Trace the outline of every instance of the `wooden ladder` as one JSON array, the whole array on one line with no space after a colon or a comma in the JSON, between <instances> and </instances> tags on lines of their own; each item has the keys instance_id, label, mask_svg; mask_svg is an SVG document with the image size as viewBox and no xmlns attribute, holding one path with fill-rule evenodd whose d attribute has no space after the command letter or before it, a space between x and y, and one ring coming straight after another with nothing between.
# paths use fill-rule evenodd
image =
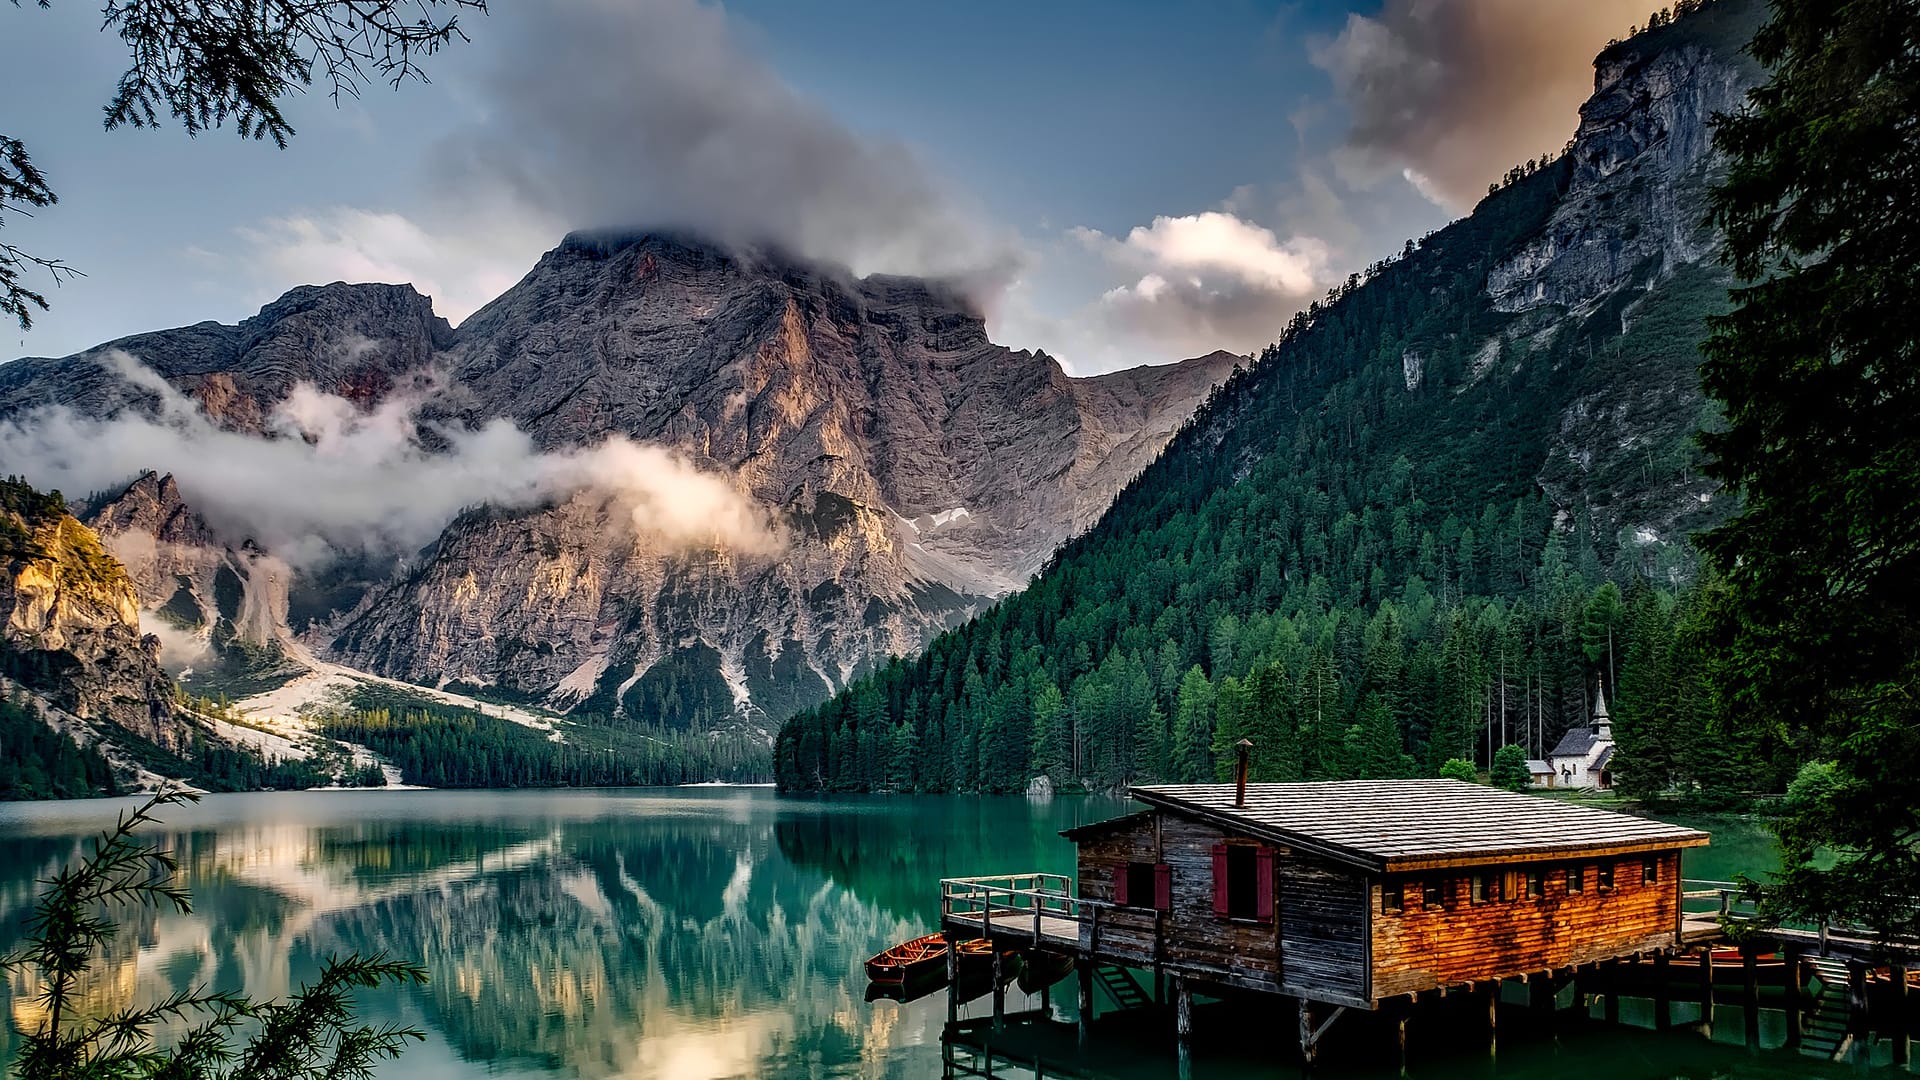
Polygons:
<instances>
[{"instance_id":1,"label":"wooden ladder","mask_svg":"<svg viewBox=\"0 0 1920 1080\"><path fill-rule=\"evenodd\" d=\"M1121 1010L1134 1010L1153 1004L1153 1000L1128 969L1116 966L1098 966L1096 970L1096 977L1109 996Z\"/></svg>"},{"instance_id":2,"label":"wooden ladder","mask_svg":"<svg viewBox=\"0 0 1920 1080\"><path fill-rule=\"evenodd\" d=\"M1852 1048L1853 1034L1850 1028L1849 1003L1849 969L1845 962L1823 957L1806 957L1805 962L1811 967L1819 987L1814 1006L1805 1023L1801 1046L1802 1054L1833 1061L1844 1061Z\"/></svg>"}]
</instances>

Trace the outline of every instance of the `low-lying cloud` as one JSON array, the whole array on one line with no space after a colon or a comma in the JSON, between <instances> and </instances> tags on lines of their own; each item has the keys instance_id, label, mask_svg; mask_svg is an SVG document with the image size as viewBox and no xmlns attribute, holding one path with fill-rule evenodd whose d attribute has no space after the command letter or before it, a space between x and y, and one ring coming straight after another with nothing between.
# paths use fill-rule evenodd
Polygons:
<instances>
[{"instance_id":1,"label":"low-lying cloud","mask_svg":"<svg viewBox=\"0 0 1920 1080\"><path fill-rule=\"evenodd\" d=\"M507 420L496 420L476 430L428 427L444 447L422 445L419 394L395 394L371 411L302 383L274 409L266 439L218 427L198 405L126 353L113 351L99 360L149 396L154 409L103 420L54 406L0 423L0 459L37 485L77 494L109 489L148 469L173 473L188 501L225 536L252 538L295 566L317 564L343 551L412 552L432 540L461 509L482 504L520 510L583 495L602 498L629 521L641 540L670 550L719 546L747 554L773 554L782 542L763 509L721 477L664 448L615 437L589 448L542 452Z\"/></svg>"},{"instance_id":2,"label":"low-lying cloud","mask_svg":"<svg viewBox=\"0 0 1920 1080\"><path fill-rule=\"evenodd\" d=\"M1455 213L1471 208L1494 181L1514 165L1545 152L1557 152L1574 131L1578 107L1592 91L1591 59L1608 39L1622 35L1651 8L1644 0L1387 0L1378 16L1350 15L1342 33L1313 50L1313 62L1328 72L1352 116L1348 148L1363 168L1399 172L1431 199Z\"/></svg>"}]
</instances>

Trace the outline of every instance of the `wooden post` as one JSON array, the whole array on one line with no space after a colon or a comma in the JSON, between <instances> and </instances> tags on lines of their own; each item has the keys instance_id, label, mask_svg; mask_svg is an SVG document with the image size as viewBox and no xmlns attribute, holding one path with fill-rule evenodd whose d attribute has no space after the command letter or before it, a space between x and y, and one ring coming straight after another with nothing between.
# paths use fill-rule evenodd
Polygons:
<instances>
[{"instance_id":1,"label":"wooden post","mask_svg":"<svg viewBox=\"0 0 1920 1080\"><path fill-rule=\"evenodd\" d=\"M1095 1017L1095 1007L1093 995L1093 960L1089 957L1076 966L1078 977L1078 996L1077 1005L1079 1038L1082 1045L1086 1042L1090 1033L1090 1026Z\"/></svg>"},{"instance_id":2,"label":"wooden post","mask_svg":"<svg viewBox=\"0 0 1920 1080\"><path fill-rule=\"evenodd\" d=\"M1784 947L1786 970L1786 1049L1798 1049L1802 1043L1805 999L1805 971L1802 946L1791 942Z\"/></svg>"},{"instance_id":3,"label":"wooden post","mask_svg":"<svg viewBox=\"0 0 1920 1080\"><path fill-rule=\"evenodd\" d=\"M1408 1028L1412 1005L1411 1000L1396 1008L1395 1026L1401 1076L1406 1076L1408 1067Z\"/></svg>"},{"instance_id":4,"label":"wooden post","mask_svg":"<svg viewBox=\"0 0 1920 1080\"><path fill-rule=\"evenodd\" d=\"M1655 953L1654 962L1655 997L1654 1002L1656 1030L1667 1030L1671 1024L1671 1014L1669 976L1669 960L1665 950ZM1710 985L1707 1001L1711 1001ZM1703 963L1711 962L1707 958L1703 958Z\"/></svg>"},{"instance_id":5,"label":"wooden post","mask_svg":"<svg viewBox=\"0 0 1920 1080\"><path fill-rule=\"evenodd\" d=\"M1849 961L1848 1030L1856 1036L1856 1041L1863 1041L1867 1031L1867 970L1864 964L1857 961Z\"/></svg>"},{"instance_id":6,"label":"wooden post","mask_svg":"<svg viewBox=\"0 0 1920 1080\"><path fill-rule=\"evenodd\" d=\"M1757 958L1753 945L1742 945L1742 1001L1745 1041L1749 1047L1757 1047L1759 1043L1759 1002L1757 972Z\"/></svg>"},{"instance_id":7,"label":"wooden post","mask_svg":"<svg viewBox=\"0 0 1920 1080\"><path fill-rule=\"evenodd\" d=\"M1175 1025L1177 1040L1183 1051L1189 1044L1192 1033L1192 995L1187 979L1183 976L1177 974L1172 977L1173 991L1175 999Z\"/></svg>"},{"instance_id":8,"label":"wooden post","mask_svg":"<svg viewBox=\"0 0 1920 1080\"><path fill-rule=\"evenodd\" d=\"M957 1022L959 1002L958 940L949 936L946 957L946 964L948 995L948 1022L950 1026Z\"/></svg>"},{"instance_id":9,"label":"wooden post","mask_svg":"<svg viewBox=\"0 0 1920 1080\"><path fill-rule=\"evenodd\" d=\"M1889 973L1891 982L1890 993L1891 1017L1883 1026L1892 1039L1892 1064L1904 1067L1910 1062L1907 968L1905 962L1895 962L1890 966Z\"/></svg>"},{"instance_id":10,"label":"wooden post","mask_svg":"<svg viewBox=\"0 0 1920 1080\"><path fill-rule=\"evenodd\" d=\"M1305 998L1299 998L1298 1003L1298 1028L1300 1048L1303 1065L1310 1070L1313 1066L1317 1056L1317 1041L1314 1037L1314 1031L1311 1002Z\"/></svg>"},{"instance_id":11,"label":"wooden post","mask_svg":"<svg viewBox=\"0 0 1920 1080\"><path fill-rule=\"evenodd\" d=\"M1003 951L996 947L991 947L992 959L991 977L992 981L993 1023L995 1030L1004 1026L1005 983L1003 979Z\"/></svg>"},{"instance_id":12,"label":"wooden post","mask_svg":"<svg viewBox=\"0 0 1920 1080\"><path fill-rule=\"evenodd\" d=\"M1501 983L1497 980L1485 983L1485 994L1487 1002L1488 1034L1488 1045L1490 1057L1497 1054L1498 1034L1498 1009Z\"/></svg>"}]
</instances>

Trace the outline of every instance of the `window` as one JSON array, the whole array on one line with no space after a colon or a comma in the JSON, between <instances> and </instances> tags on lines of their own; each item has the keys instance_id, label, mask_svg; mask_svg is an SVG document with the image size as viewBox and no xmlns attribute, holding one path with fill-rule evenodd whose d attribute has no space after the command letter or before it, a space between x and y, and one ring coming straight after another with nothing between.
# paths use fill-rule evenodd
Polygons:
<instances>
[{"instance_id":1,"label":"window","mask_svg":"<svg viewBox=\"0 0 1920 1080\"><path fill-rule=\"evenodd\" d=\"M1538 869L1526 871L1525 878L1525 896L1529 899L1540 899L1544 894L1544 873Z\"/></svg>"},{"instance_id":2,"label":"window","mask_svg":"<svg viewBox=\"0 0 1920 1080\"><path fill-rule=\"evenodd\" d=\"M1404 906L1404 884L1398 881L1383 883L1382 890L1381 908L1383 913L1394 914L1402 913Z\"/></svg>"},{"instance_id":3,"label":"window","mask_svg":"<svg viewBox=\"0 0 1920 1080\"><path fill-rule=\"evenodd\" d=\"M1477 874L1472 877L1472 903L1479 904L1501 900L1501 875L1489 872Z\"/></svg>"},{"instance_id":4,"label":"window","mask_svg":"<svg viewBox=\"0 0 1920 1080\"><path fill-rule=\"evenodd\" d=\"M1566 868L1566 890L1569 895L1577 895L1584 892L1585 876L1585 867L1576 865Z\"/></svg>"},{"instance_id":5,"label":"window","mask_svg":"<svg viewBox=\"0 0 1920 1080\"><path fill-rule=\"evenodd\" d=\"M1423 893L1423 908L1427 910L1437 909L1442 906L1445 894L1444 879L1430 879L1425 882Z\"/></svg>"},{"instance_id":6,"label":"window","mask_svg":"<svg viewBox=\"0 0 1920 1080\"><path fill-rule=\"evenodd\" d=\"M1117 905L1166 911L1171 909L1170 870L1169 864L1146 862L1130 862L1115 869L1114 900Z\"/></svg>"},{"instance_id":7,"label":"window","mask_svg":"<svg viewBox=\"0 0 1920 1080\"><path fill-rule=\"evenodd\" d=\"M1215 915L1231 919L1269 920L1273 917L1274 895L1274 853L1272 849L1252 844L1223 844L1214 844L1213 855Z\"/></svg>"},{"instance_id":8,"label":"window","mask_svg":"<svg viewBox=\"0 0 1920 1080\"><path fill-rule=\"evenodd\" d=\"M1614 863L1608 862L1599 864L1597 871L1597 888L1603 892L1610 891L1614 884Z\"/></svg>"},{"instance_id":9,"label":"window","mask_svg":"<svg viewBox=\"0 0 1920 1080\"><path fill-rule=\"evenodd\" d=\"M1652 884L1657 883L1659 876L1659 860L1655 858L1645 858L1642 865L1642 876L1643 884Z\"/></svg>"}]
</instances>

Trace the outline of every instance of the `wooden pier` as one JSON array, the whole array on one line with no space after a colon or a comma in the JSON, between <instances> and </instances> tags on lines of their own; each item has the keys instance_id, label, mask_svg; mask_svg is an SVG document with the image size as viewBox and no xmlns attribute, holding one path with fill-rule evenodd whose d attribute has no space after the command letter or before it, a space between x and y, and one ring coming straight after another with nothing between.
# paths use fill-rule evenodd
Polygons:
<instances>
[{"instance_id":1,"label":"wooden pier","mask_svg":"<svg viewBox=\"0 0 1920 1080\"><path fill-rule=\"evenodd\" d=\"M1408 1021L1435 1002L1484 1001L1488 1046L1496 1045L1501 987L1521 985L1534 1007L1525 1014L1550 1024L1568 997L1582 1011L1597 997L1611 1018L1623 993L1653 999L1657 1027L1668 1027L1675 1001L1694 1001L1710 1031L1717 1000L1741 1004L1749 1042L1757 1044L1761 986L1789 1012L1789 1043L1805 1052L1843 1061L1875 1027L1894 1039L1894 1061L1907 1061L1907 964L1856 928L1780 928L1746 935L1731 957L1726 926L1751 915L1733 884L1680 880L1679 849L1708 842L1705 835L1676 826L1448 781L1135 788L1148 810L1066 832L1079 848L1077 876L1041 873L942 879L940 929L953 936L988 938L998 951L1057 954L1074 960L1082 1039L1096 1015L1096 986L1117 1006L1152 1009L1169 1019L1184 1058L1194 1031L1194 997L1258 994L1284 1002L1301 1061L1311 1066L1330 1030L1354 1009L1367 1013L1406 1049ZM992 1024L1005 1020L1002 980L995 978Z\"/></svg>"}]
</instances>

